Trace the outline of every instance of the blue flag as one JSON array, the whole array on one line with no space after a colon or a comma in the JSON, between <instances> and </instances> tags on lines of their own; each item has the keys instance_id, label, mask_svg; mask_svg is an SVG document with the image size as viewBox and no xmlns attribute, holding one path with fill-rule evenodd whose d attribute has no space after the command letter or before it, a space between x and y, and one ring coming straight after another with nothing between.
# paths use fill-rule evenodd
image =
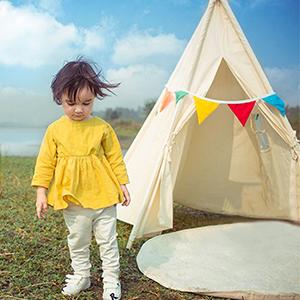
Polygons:
<instances>
[{"instance_id":1,"label":"blue flag","mask_svg":"<svg viewBox=\"0 0 300 300\"><path fill-rule=\"evenodd\" d=\"M277 108L280 112L283 117L286 114L285 109L285 104L283 100L276 94L272 94L272 95L262 98L265 101L271 105Z\"/></svg>"}]
</instances>

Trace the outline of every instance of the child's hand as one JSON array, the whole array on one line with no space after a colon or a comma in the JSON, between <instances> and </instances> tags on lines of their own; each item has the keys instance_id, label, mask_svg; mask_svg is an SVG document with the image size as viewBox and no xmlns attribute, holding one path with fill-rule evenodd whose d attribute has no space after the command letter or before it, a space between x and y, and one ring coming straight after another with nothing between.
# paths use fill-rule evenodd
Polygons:
<instances>
[{"instance_id":1,"label":"child's hand","mask_svg":"<svg viewBox=\"0 0 300 300\"><path fill-rule=\"evenodd\" d=\"M39 219L44 218L47 212L48 207L47 202L47 197L45 191L45 189L39 187L37 191L36 209L37 216Z\"/></svg>"},{"instance_id":2,"label":"child's hand","mask_svg":"<svg viewBox=\"0 0 300 300\"><path fill-rule=\"evenodd\" d=\"M121 184L120 186L123 192L124 198L125 198L123 202L122 201L122 206L127 206L129 205L131 200L130 197L128 190L126 186L127 185Z\"/></svg>"}]
</instances>

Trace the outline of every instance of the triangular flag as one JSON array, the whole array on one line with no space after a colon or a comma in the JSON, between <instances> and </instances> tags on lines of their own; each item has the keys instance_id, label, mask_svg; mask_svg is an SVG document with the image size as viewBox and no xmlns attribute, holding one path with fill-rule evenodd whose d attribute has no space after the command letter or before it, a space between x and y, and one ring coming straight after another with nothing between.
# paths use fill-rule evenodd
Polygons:
<instances>
[{"instance_id":1,"label":"triangular flag","mask_svg":"<svg viewBox=\"0 0 300 300\"><path fill-rule=\"evenodd\" d=\"M247 103L233 104L228 104L228 105L235 115L238 118L242 125L243 126L245 125L250 114L256 102L257 101L252 101Z\"/></svg>"},{"instance_id":2,"label":"triangular flag","mask_svg":"<svg viewBox=\"0 0 300 300\"><path fill-rule=\"evenodd\" d=\"M216 109L219 105L218 103L201 99L195 96L194 95L194 100L198 118L198 124L200 124Z\"/></svg>"},{"instance_id":3,"label":"triangular flag","mask_svg":"<svg viewBox=\"0 0 300 300\"><path fill-rule=\"evenodd\" d=\"M272 94L272 95L262 98L265 101L273 106L275 106L280 112L283 117L286 114L285 109L285 104L283 100L276 94Z\"/></svg>"},{"instance_id":4,"label":"triangular flag","mask_svg":"<svg viewBox=\"0 0 300 300\"><path fill-rule=\"evenodd\" d=\"M164 95L164 97L162 101L162 104L159 111L161 112L166 106L168 106L171 101L173 97L173 93L169 91L167 90L169 89L166 89Z\"/></svg>"},{"instance_id":5,"label":"triangular flag","mask_svg":"<svg viewBox=\"0 0 300 300\"><path fill-rule=\"evenodd\" d=\"M176 103L178 103L178 101L188 94L187 92L183 91L177 91L175 92L176 98Z\"/></svg>"}]
</instances>

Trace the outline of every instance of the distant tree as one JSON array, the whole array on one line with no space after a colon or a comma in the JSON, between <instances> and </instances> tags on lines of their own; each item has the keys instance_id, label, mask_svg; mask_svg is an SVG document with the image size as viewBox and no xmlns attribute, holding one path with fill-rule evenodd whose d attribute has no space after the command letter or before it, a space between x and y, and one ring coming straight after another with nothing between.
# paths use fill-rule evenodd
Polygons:
<instances>
[{"instance_id":1,"label":"distant tree","mask_svg":"<svg viewBox=\"0 0 300 300\"><path fill-rule=\"evenodd\" d=\"M155 104L157 99L150 99L148 100L147 100L144 106L144 110L143 108L145 116L147 117L153 108Z\"/></svg>"},{"instance_id":2,"label":"distant tree","mask_svg":"<svg viewBox=\"0 0 300 300\"><path fill-rule=\"evenodd\" d=\"M111 120L113 120L118 119L121 115L121 113L116 110L113 110L111 114Z\"/></svg>"},{"instance_id":3,"label":"distant tree","mask_svg":"<svg viewBox=\"0 0 300 300\"><path fill-rule=\"evenodd\" d=\"M112 108L107 108L104 113L104 118L108 120L111 120L111 116L113 111Z\"/></svg>"},{"instance_id":4,"label":"distant tree","mask_svg":"<svg viewBox=\"0 0 300 300\"><path fill-rule=\"evenodd\" d=\"M296 134L298 139L300 139L300 107L299 105L291 107L292 106L287 105L286 108L286 113L287 117L289 120L294 130L296 130Z\"/></svg>"},{"instance_id":5,"label":"distant tree","mask_svg":"<svg viewBox=\"0 0 300 300\"><path fill-rule=\"evenodd\" d=\"M114 120L120 118L121 114L121 112L119 110L110 108L108 108L105 110L104 117L105 119L110 120Z\"/></svg>"}]
</instances>

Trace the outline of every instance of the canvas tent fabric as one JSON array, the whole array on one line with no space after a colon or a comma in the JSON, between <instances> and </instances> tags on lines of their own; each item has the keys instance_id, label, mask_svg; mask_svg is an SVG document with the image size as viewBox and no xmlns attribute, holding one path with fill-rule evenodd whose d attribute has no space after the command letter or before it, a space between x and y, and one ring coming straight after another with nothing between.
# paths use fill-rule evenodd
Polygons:
<instances>
[{"instance_id":1,"label":"canvas tent fabric","mask_svg":"<svg viewBox=\"0 0 300 300\"><path fill-rule=\"evenodd\" d=\"M192 208L217 213L230 214L258 218L284 219L300 222L300 149L295 132L287 119L274 107L266 103L261 99L257 101L246 124L242 126L227 105L220 105L202 124L198 124L193 97L188 93L178 103L171 101L164 109L160 110L165 93L169 91L190 91L192 94L213 99L236 101L245 99L258 98L274 92L228 4L227 0L210 0L202 18L169 80L143 125L124 157L130 180L128 187L132 200L128 207L117 206L118 219L133 225L127 245L128 249L136 238L155 235L173 227L173 201Z\"/></svg>"}]
</instances>

